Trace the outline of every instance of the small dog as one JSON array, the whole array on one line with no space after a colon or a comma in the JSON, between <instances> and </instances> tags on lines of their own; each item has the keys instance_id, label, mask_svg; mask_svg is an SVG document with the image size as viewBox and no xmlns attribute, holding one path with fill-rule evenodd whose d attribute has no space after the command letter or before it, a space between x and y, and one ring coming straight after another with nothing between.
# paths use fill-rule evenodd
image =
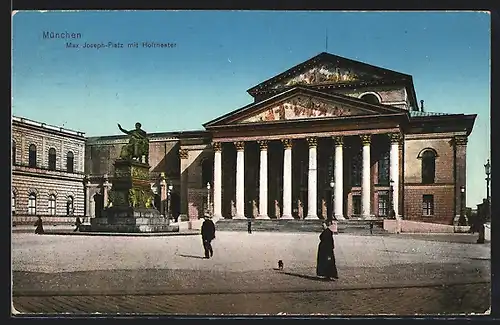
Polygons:
<instances>
[{"instance_id":1,"label":"small dog","mask_svg":"<svg viewBox=\"0 0 500 325\"><path fill-rule=\"evenodd\" d=\"M284 264L282 260L279 260L278 263L278 268L279 270L283 270L284 266Z\"/></svg>"}]
</instances>

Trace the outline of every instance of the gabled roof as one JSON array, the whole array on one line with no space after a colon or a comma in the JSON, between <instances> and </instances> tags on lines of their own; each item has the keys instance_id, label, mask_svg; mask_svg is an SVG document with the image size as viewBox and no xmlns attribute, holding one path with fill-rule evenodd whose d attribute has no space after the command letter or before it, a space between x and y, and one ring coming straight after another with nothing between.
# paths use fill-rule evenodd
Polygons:
<instances>
[{"instance_id":1,"label":"gabled roof","mask_svg":"<svg viewBox=\"0 0 500 325\"><path fill-rule=\"evenodd\" d=\"M412 79L411 75L406 74L383 68L374 66L363 62L357 61L331 54L326 52L323 52L318 55L287 70L247 90L248 93L253 96L260 92L264 92L272 86L281 81L299 74L309 68L322 63L334 63L346 68L355 68L369 74L373 74L374 76L373 80L382 79L394 79L411 81Z\"/></svg>"},{"instance_id":2,"label":"gabled roof","mask_svg":"<svg viewBox=\"0 0 500 325\"><path fill-rule=\"evenodd\" d=\"M233 124L243 118L247 117L253 113L259 112L264 109L273 105L301 94L314 98L333 101L355 107L367 112L367 114L378 114L382 115L387 114L397 114L402 113L407 114L406 110L392 106L380 104L372 104L356 98L349 96L333 93L327 93L305 87L297 86L292 88L274 96L258 102L252 103L208 122L202 125L207 129L216 126L228 124Z\"/></svg>"}]
</instances>

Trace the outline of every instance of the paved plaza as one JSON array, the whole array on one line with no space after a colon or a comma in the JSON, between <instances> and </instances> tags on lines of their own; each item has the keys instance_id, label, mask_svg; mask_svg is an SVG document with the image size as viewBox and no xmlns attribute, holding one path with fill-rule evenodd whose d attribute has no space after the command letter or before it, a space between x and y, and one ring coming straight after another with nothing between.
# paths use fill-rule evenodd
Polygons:
<instances>
[{"instance_id":1,"label":"paved plaza","mask_svg":"<svg viewBox=\"0 0 500 325\"><path fill-rule=\"evenodd\" d=\"M319 233L245 233L219 231L213 243L215 256L211 259L204 259L200 236L134 237L68 235L39 235L20 233L12 233L13 305L21 313L90 313L207 314L334 314L338 315L395 314L399 315L484 313L490 306L490 244L475 244L476 236L468 234L452 235L403 235L367 236L342 234L335 236L335 250L340 279L336 281L324 281L315 277L316 254ZM279 258L284 261L284 269L280 271L276 269Z\"/></svg>"}]
</instances>

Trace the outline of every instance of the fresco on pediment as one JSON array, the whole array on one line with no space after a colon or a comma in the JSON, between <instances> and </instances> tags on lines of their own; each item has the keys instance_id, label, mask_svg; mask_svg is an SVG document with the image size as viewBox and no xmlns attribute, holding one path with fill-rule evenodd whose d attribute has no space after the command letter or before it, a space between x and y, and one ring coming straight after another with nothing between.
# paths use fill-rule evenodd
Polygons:
<instances>
[{"instance_id":1,"label":"fresco on pediment","mask_svg":"<svg viewBox=\"0 0 500 325\"><path fill-rule=\"evenodd\" d=\"M363 79L366 79L367 75L362 73L356 72L350 69L343 68L331 63L326 63L312 68L296 76L286 79L271 88L276 89L298 85L314 85L332 83L340 83L356 81ZM372 78L378 78L378 76L371 75Z\"/></svg>"},{"instance_id":2,"label":"fresco on pediment","mask_svg":"<svg viewBox=\"0 0 500 325\"><path fill-rule=\"evenodd\" d=\"M333 103L329 103L310 97L296 97L298 98L293 98L281 104L266 110L255 115L242 120L241 123L264 122L286 120L301 119L327 117L341 117L356 114L350 108Z\"/></svg>"}]
</instances>

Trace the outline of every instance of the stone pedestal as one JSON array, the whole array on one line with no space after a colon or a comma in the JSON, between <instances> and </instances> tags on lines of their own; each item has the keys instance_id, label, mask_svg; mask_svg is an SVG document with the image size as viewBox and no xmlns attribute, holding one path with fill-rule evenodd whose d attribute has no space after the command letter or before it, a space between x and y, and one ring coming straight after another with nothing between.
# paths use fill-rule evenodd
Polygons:
<instances>
[{"instance_id":1,"label":"stone pedestal","mask_svg":"<svg viewBox=\"0 0 500 325\"><path fill-rule=\"evenodd\" d=\"M157 209L153 208L154 194L151 189L149 177L149 165L138 161L130 160L115 160L115 172L112 184L112 189L109 194L110 206L103 211L101 217L92 219L91 224L90 231L101 232L121 232L125 233L142 232L166 232L179 231L178 226L170 225L168 218L161 215Z\"/></svg>"}]
</instances>

